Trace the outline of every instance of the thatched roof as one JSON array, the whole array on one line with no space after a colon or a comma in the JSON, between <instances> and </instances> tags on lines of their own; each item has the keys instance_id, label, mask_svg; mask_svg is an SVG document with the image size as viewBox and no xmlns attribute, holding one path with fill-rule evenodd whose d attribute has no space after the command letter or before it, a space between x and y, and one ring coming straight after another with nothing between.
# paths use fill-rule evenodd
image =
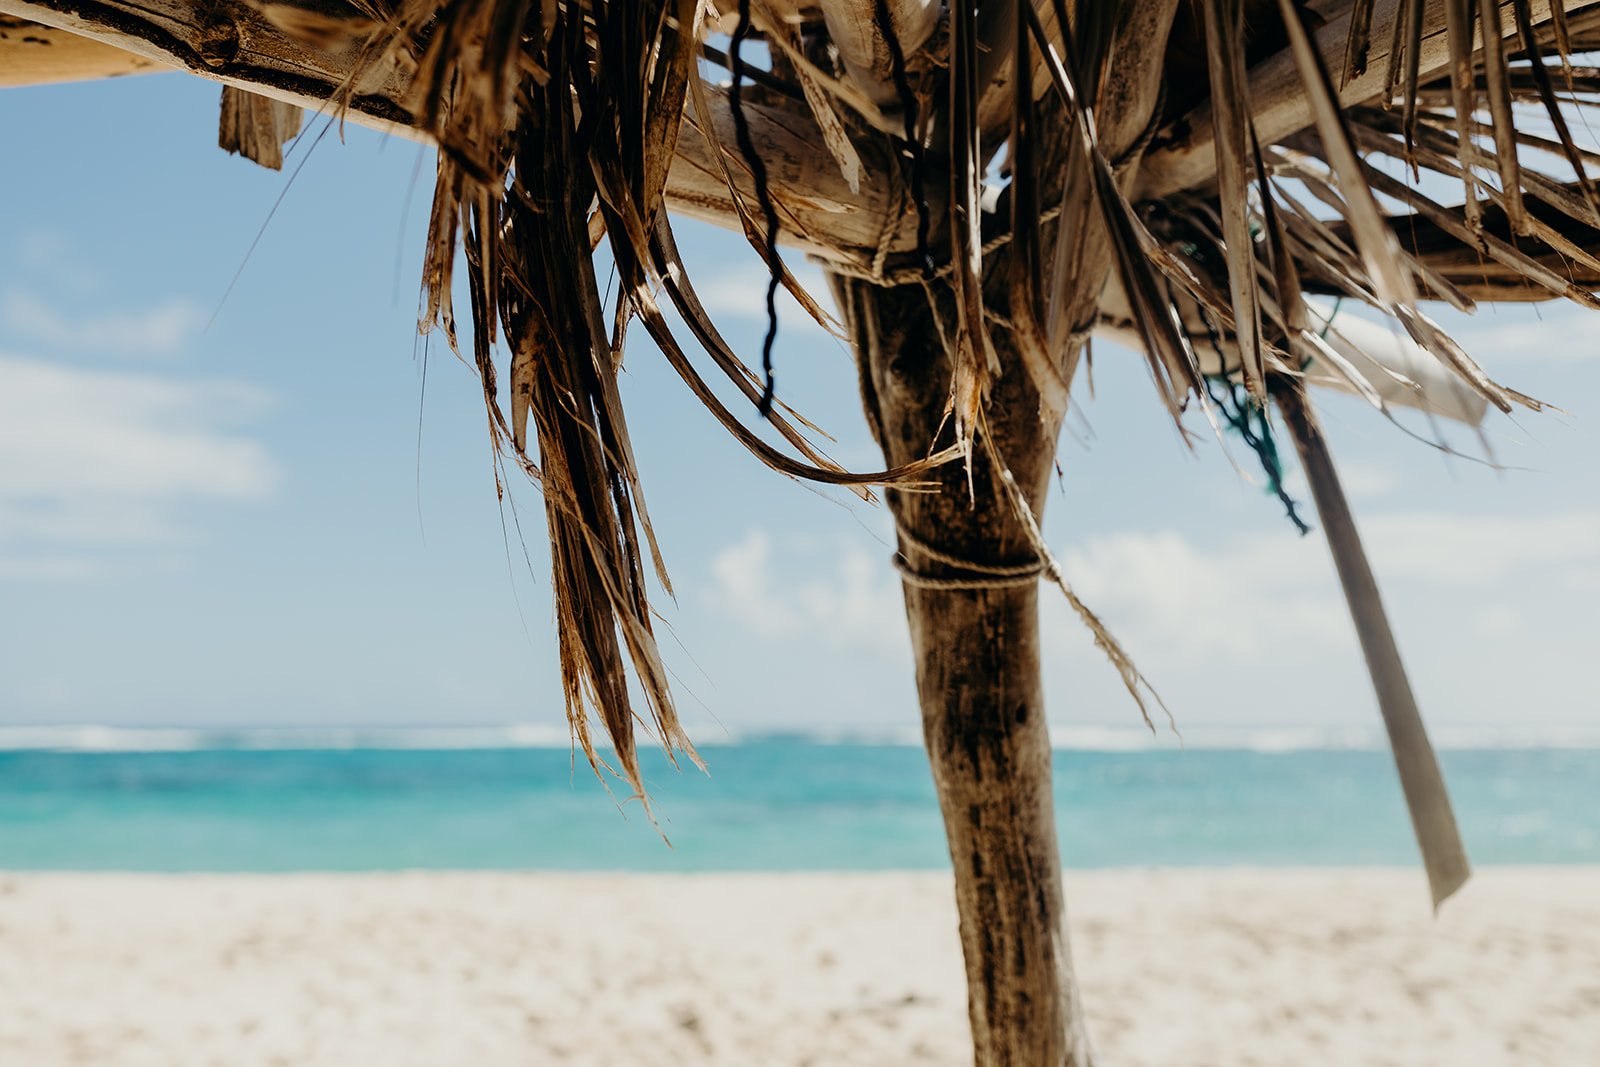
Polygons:
<instances>
[{"instance_id":1,"label":"thatched roof","mask_svg":"<svg viewBox=\"0 0 1600 1067\"><path fill-rule=\"evenodd\" d=\"M1470 311L1478 301L1562 298L1600 308L1600 203L1588 171L1598 156L1574 140L1575 117L1600 95L1600 74L1584 57L1600 48L1600 3L1535 0L1142 0L1117 5L1005 0L943 7L930 0L659 0L635 3L567 0L0 0L0 9L226 82L223 144L271 166L300 121L285 104L422 138L439 146L421 328L440 329L479 370L497 454L538 482L546 500L568 712L578 739L594 761L587 708L613 741L618 773L639 788L633 729L641 721L671 751L694 754L679 725L653 633L648 572L671 589L653 538L616 381L630 324L645 331L693 393L743 446L784 475L855 487L916 483L939 464L972 462L998 375L1028 374L1046 410L1063 411L1087 337L1104 325L1136 337L1167 411L1212 410L1207 375L1230 379L1253 406L1298 390L1311 363L1386 411L1385 393L1328 341L1303 296L1323 293L1376 308L1484 402L1506 412L1538 403L1490 379L1423 310L1428 299ZM899 470L848 472L827 459L804 420L784 407L769 352L735 353L699 302L673 241L672 211L742 229L758 262L824 326L839 327L789 273L782 256L801 250L839 276L934 290L953 370L946 398L951 432ZM458 335L452 281L464 247L471 336ZM710 366L751 403L731 411L703 376ZM594 266L602 254L615 266L621 295L608 305ZM1103 645L1136 690L1137 672L1103 631ZM1000 331L1021 365L1005 367L995 352Z\"/></svg>"}]
</instances>

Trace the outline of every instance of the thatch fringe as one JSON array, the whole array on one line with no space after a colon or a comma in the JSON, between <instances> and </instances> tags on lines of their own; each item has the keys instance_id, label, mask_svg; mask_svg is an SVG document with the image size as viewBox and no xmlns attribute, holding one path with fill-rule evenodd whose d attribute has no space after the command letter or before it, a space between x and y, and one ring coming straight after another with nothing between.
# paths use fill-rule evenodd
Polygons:
<instances>
[{"instance_id":1,"label":"thatch fringe","mask_svg":"<svg viewBox=\"0 0 1600 1067\"><path fill-rule=\"evenodd\" d=\"M471 359L480 374L492 437L541 487L549 532L563 684L574 737L596 769L609 768L644 796L634 731L641 724L671 753L697 757L680 725L651 622L645 553L662 588L672 591L649 521L617 384L627 323L636 316L697 398L758 459L791 476L848 486L870 498L871 484L911 483L955 453L944 452L894 470L853 474L829 461L805 435L812 427L772 398L769 362L763 382L723 340L689 283L664 208L667 173L684 109L707 107L697 71L702 10L696 0L664 0L634 5L454 0L438 4L424 34L399 50L418 54L419 82L427 88L419 112L435 131L441 152L425 274L424 327L438 326L459 346L451 302L452 268L458 240L464 245L472 315ZM711 360L798 453L798 460L770 445L724 406L678 343L655 295L663 291ZM773 239L778 218L770 202L761 206L764 224L752 218L729 172L727 180L753 246L819 321L830 321L783 265ZM609 319L592 258L602 241L621 281ZM502 332L509 351L509 396L502 399L492 349ZM603 760L587 722L593 708L615 754ZM630 698L630 674L649 711L640 716ZM726 166L739 165L718 145Z\"/></svg>"},{"instance_id":2,"label":"thatch fringe","mask_svg":"<svg viewBox=\"0 0 1600 1067\"><path fill-rule=\"evenodd\" d=\"M1007 330L1047 409L1063 408L1096 310L1081 310L1086 234L1104 232L1111 279L1097 313L1140 338L1162 403L1177 424L1191 406L1208 412L1207 375L1239 383L1258 405L1312 359L1387 414L1379 389L1322 338L1304 296L1331 294L1384 313L1479 397L1505 411L1538 403L1493 381L1419 307L1428 298L1470 311L1478 299L1563 298L1600 308L1600 205L1591 171L1600 153L1574 139L1572 117L1600 101L1600 70L1580 63L1600 46L1600 5L1566 10L1560 0L1356 0L1319 30L1296 0L1244 19L1241 0L1201 0L1193 39L1170 45L1203 52L1207 71L1124 156L1109 155L1096 121L1101 93L1119 74L1114 8L1037 2L951 7L942 31L901 49L885 0L861 0L880 22L878 55L894 84L867 86L826 52L826 23L784 21L775 5L742 0L736 45L724 59L748 94L768 93L816 118L820 151L861 191L886 181L902 210L916 213L916 247L832 247L813 228L804 235L837 272L883 283L949 287L953 447L895 471L844 472L807 437L814 429L773 395L770 365L754 372L721 336L689 282L663 208L682 115L708 144L739 224L773 278L829 329L838 327L787 268L773 238L790 229L790 208L747 177L765 166L749 129L722 145L697 65L708 32L697 0L358 0L345 26L359 57L341 98L348 104L384 69L411 72L410 111L441 147L421 317L459 345L451 297L456 248L465 247L472 322L471 359L482 377L490 429L508 457L540 481L550 526L565 689L576 735L597 765L584 708L593 707L616 749L619 774L641 788L631 730L642 721L670 750L693 753L678 724L652 633L643 554L665 588L615 384L628 322L636 316L696 397L754 455L787 475L853 487L912 480L979 447L991 383L1004 373L990 331ZM1207 130L1217 165L1179 193L1141 201L1125 169L1185 138ZM673 334L661 293L704 353L791 450L778 449L722 403ZM985 210L993 153L1009 138L1003 211ZM622 285L613 308L601 299L592 263L602 243ZM1465 202L1449 207L1417 187L1422 173L1459 182ZM278 12L306 37L334 38L326 17ZM760 39L783 61L762 72L737 52ZM509 351L509 397L500 396L494 346L502 331ZM1006 244L1007 274L999 307L986 267ZM1529 106L1547 117L1549 134L1517 128ZM1256 86L1278 86L1264 133ZM901 160L897 173L857 171L869 157ZM650 710L640 717L628 703L629 668ZM1248 51L1257 40L1277 41L1276 56ZM1045 224L1055 225L1055 249L1044 254Z\"/></svg>"},{"instance_id":3,"label":"thatch fringe","mask_svg":"<svg viewBox=\"0 0 1600 1067\"><path fill-rule=\"evenodd\" d=\"M301 109L293 105L254 94L232 86L224 86L221 96L219 127L219 146L228 152L239 154L268 169L281 170L283 163L283 147L299 133L302 123Z\"/></svg>"}]
</instances>

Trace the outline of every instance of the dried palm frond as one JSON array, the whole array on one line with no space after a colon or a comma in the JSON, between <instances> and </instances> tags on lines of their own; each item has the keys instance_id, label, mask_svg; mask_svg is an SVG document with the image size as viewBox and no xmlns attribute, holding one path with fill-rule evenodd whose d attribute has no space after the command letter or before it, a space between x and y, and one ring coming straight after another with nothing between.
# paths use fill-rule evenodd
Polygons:
<instances>
[{"instance_id":1,"label":"dried palm frond","mask_svg":"<svg viewBox=\"0 0 1600 1067\"><path fill-rule=\"evenodd\" d=\"M1222 222L1221 233L1240 369L1246 388L1259 402L1266 397L1266 378L1262 347L1260 297L1254 263L1255 253L1249 216L1249 159L1255 134L1249 120L1249 99L1244 73L1246 58L1236 44L1243 37L1242 0L1206 0L1203 5L1207 64L1213 104L1212 114L1217 147L1218 211Z\"/></svg>"},{"instance_id":2,"label":"dried palm frond","mask_svg":"<svg viewBox=\"0 0 1600 1067\"><path fill-rule=\"evenodd\" d=\"M950 145L948 237L952 269L950 279L955 298L956 318L952 341L952 379L951 405L958 445L967 456L970 479L971 447L991 378L1001 372L984 311L980 186L985 167L978 108L981 88L977 14L972 4L957 3L951 12L949 92L947 110Z\"/></svg>"},{"instance_id":3,"label":"dried palm frond","mask_svg":"<svg viewBox=\"0 0 1600 1067\"><path fill-rule=\"evenodd\" d=\"M1090 179L1089 187L1076 197L1082 213L1075 218L1065 214L1058 232L1051 314L1051 342L1071 346L1075 339L1061 332L1064 286L1082 270L1070 246L1072 232L1083 232L1089 212L1098 212L1112 246L1112 262L1128 307L1130 322L1147 351L1153 378L1170 414L1176 422L1182 413L1185 391L1197 390L1200 380L1193 351L1152 265L1162 259L1153 253L1156 242L1129 203L1099 142L1092 113L1081 95L1079 84L1098 83L1102 74L1096 67L1086 80L1082 69L1072 74L1054 48L1033 6L1024 4L1029 13L1030 28L1071 125L1069 168L1075 162ZM1069 29L1070 23L1058 3L1058 29L1065 37L1068 56L1083 55ZM1068 196L1074 190L1069 169Z\"/></svg>"},{"instance_id":4,"label":"dried palm frond","mask_svg":"<svg viewBox=\"0 0 1600 1067\"><path fill-rule=\"evenodd\" d=\"M302 111L297 106L251 93L232 86L224 86L221 97L219 136L219 146L229 152L239 154L268 169L279 170L283 164L283 147L299 133L302 122Z\"/></svg>"},{"instance_id":5,"label":"dried palm frond","mask_svg":"<svg viewBox=\"0 0 1600 1067\"><path fill-rule=\"evenodd\" d=\"M948 7L891 0L725 0L718 25L734 34L727 55L711 46L700 0L355 0L348 12L265 4L263 22L312 46L348 55L337 102L358 111L382 85L404 85L393 101L441 148L424 275L422 319L460 345L452 301L457 254L464 248L472 325L470 346L496 442L542 485L551 530L569 711L587 750L583 707L593 705L616 746L620 772L638 787L630 730L637 719L685 752L652 637L645 571L666 580L643 501L616 382L627 325L636 316L695 397L756 457L788 475L852 487L924 477L935 464L973 455L997 381L1014 372L1028 375L1047 421L1064 409L1083 341L1097 320L1128 332L1145 352L1162 404L1177 423L1226 378L1259 413L1273 389L1315 370L1384 409L1396 375L1331 345L1306 297L1325 293L1383 314L1480 401L1504 410L1537 403L1493 381L1425 313L1421 303L1563 298L1600 308L1600 199L1591 173L1600 156L1579 119L1600 100L1600 4L1542 0L1347 0L1325 4L1200 0L1153 23L1171 35L1152 126L1107 148L1100 110L1108 88L1153 72L1123 35L1144 7L1019 0ZM700 172L726 188L724 216L743 231L772 278L831 330L838 326L787 268L779 243L800 242L839 274L927 288L950 353L952 446L892 471L845 473L807 437L815 429L774 397L769 344L758 369L731 348L694 292L665 212L686 143ZM763 430L729 409L673 333L673 310L718 373L767 420ZM833 172L833 202L784 189L769 170L799 152ZM701 54L721 55L734 84L719 96L696 69ZM595 282L595 256L610 260L621 285L609 305ZM627 699L630 666L651 711L637 717ZM836 239L818 219L855 219L857 237ZM278 136L253 120L237 131L241 144ZM896 32L912 6L918 22L908 44Z\"/></svg>"},{"instance_id":6,"label":"dried palm frond","mask_svg":"<svg viewBox=\"0 0 1600 1067\"><path fill-rule=\"evenodd\" d=\"M390 51L415 55L424 92L417 107L440 143L439 168L425 271L424 325L438 324L458 344L450 297L457 235L464 244L472 312L472 361L480 374L493 438L540 484L549 531L563 682L574 735L595 767L611 766L639 796L643 792L633 728L642 722L669 751L695 755L677 717L651 622L644 554L664 589L672 589L649 522L618 387L625 324L636 315L690 390L733 435L767 465L791 476L846 486L867 496L871 484L911 483L955 454L947 450L890 471L848 473L819 452L770 391L718 333L689 282L662 208L681 118L691 100L707 110L698 72L700 7L696 0L661 0L633 5L477 0L439 0L425 18L412 1L401 12L371 12L390 26L416 26L412 41L389 42ZM720 401L679 345L655 295L664 291L711 360L800 455L795 459L763 440ZM828 319L783 266L773 242L775 211L764 204L765 226L741 205L751 242L821 322ZM614 265L621 289L608 315L593 263L599 243ZM501 335L509 349L509 421L503 412L493 347ZM614 766L601 758L587 723L593 708L614 750ZM750 162L716 144L735 203L744 205L731 169ZM629 668L650 714L638 715L629 696Z\"/></svg>"}]
</instances>

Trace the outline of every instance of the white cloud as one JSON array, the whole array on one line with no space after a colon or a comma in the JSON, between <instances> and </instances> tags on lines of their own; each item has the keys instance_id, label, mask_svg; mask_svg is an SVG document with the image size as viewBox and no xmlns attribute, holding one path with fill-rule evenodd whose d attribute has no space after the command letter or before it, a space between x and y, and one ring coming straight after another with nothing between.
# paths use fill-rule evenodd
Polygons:
<instances>
[{"instance_id":1,"label":"white cloud","mask_svg":"<svg viewBox=\"0 0 1600 1067\"><path fill-rule=\"evenodd\" d=\"M66 313L29 291L12 289L0 297L0 318L12 333L24 335L50 347L69 351L131 355L164 355L178 352L204 325L205 313L194 301L173 298L146 310L127 312L107 312L88 315Z\"/></svg>"},{"instance_id":2,"label":"white cloud","mask_svg":"<svg viewBox=\"0 0 1600 1067\"><path fill-rule=\"evenodd\" d=\"M272 491L279 474L262 444L226 428L260 409L264 400L257 391L237 385L183 381L157 376L88 370L0 354L0 577L73 577L92 569L95 552L109 547L171 544L185 538L177 507L204 499L256 500Z\"/></svg>"},{"instance_id":3,"label":"white cloud","mask_svg":"<svg viewBox=\"0 0 1600 1067\"><path fill-rule=\"evenodd\" d=\"M1308 540L1256 536L1220 549L1205 551L1174 531L1126 533L1093 539L1067 552L1063 563L1076 591L1130 649L1159 648L1180 660L1202 661L1219 657L1243 661L1271 655L1280 658L1296 647L1322 648L1349 642L1348 621L1331 585L1324 555Z\"/></svg>"},{"instance_id":4,"label":"white cloud","mask_svg":"<svg viewBox=\"0 0 1600 1067\"><path fill-rule=\"evenodd\" d=\"M899 651L908 647L904 611L898 583L884 559L872 557L852 546L829 558L821 568L815 567L816 553L790 552L784 561L776 561L772 539L765 530L751 530L743 539L717 553L711 563L713 583L710 595L716 608L766 638L805 637L844 647L869 647Z\"/></svg>"},{"instance_id":5,"label":"white cloud","mask_svg":"<svg viewBox=\"0 0 1600 1067\"><path fill-rule=\"evenodd\" d=\"M690 277L703 306L714 320L743 320L747 322L765 324L767 317L765 302L769 276L763 264L752 258L753 265L745 269L697 272ZM780 287L777 298L780 332L789 331L832 338L831 334L815 321L784 288ZM829 292L819 269L806 264L790 264L797 279L828 314L837 318Z\"/></svg>"},{"instance_id":6,"label":"white cloud","mask_svg":"<svg viewBox=\"0 0 1600 1067\"><path fill-rule=\"evenodd\" d=\"M765 274L753 279L748 272L726 272L705 277L693 276L691 281L704 307L714 317L746 318L753 319L764 317Z\"/></svg>"},{"instance_id":7,"label":"white cloud","mask_svg":"<svg viewBox=\"0 0 1600 1067\"><path fill-rule=\"evenodd\" d=\"M1579 322L1582 309L1554 307L1547 312L1525 311L1519 309L1496 313L1480 313L1472 322L1456 329L1457 339L1474 359L1499 361L1540 360L1573 361L1600 357L1600 336L1585 322Z\"/></svg>"},{"instance_id":8,"label":"white cloud","mask_svg":"<svg viewBox=\"0 0 1600 1067\"><path fill-rule=\"evenodd\" d=\"M53 286L69 287L76 291L99 289L104 281L95 270L73 254L71 241L66 234L57 231L37 230L25 234L14 246L15 260L35 282L47 281Z\"/></svg>"},{"instance_id":9,"label":"white cloud","mask_svg":"<svg viewBox=\"0 0 1600 1067\"><path fill-rule=\"evenodd\" d=\"M1066 553L1064 565L1078 592L1130 648L1159 648L1192 663L1217 658L1246 662L1267 656L1282 659L1297 647L1316 652L1352 642L1350 625L1320 530L1303 539L1261 534L1237 539L1222 547L1202 548L1175 531L1148 533L1128 532L1092 539ZM1361 521L1362 534L1380 584L1410 580L1450 590L1491 586L1514 589L1518 576L1540 567L1559 567L1568 583L1587 581L1600 571L1600 513L1511 516L1399 513L1370 516ZM1518 618L1507 612L1490 612L1475 621L1487 631L1515 629Z\"/></svg>"},{"instance_id":10,"label":"white cloud","mask_svg":"<svg viewBox=\"0 0 1600 1067\"><path fill-rule=\"evenodd\" d=\"M1447 586L1473 586L1503 581L1528 568L1544 565L1577 566L1600 564L1600 512L1509 516L1456 515L1440 513L1384 514L1362 521L1362 532L1379 574L1412 577Z\"/></svg>"},{"instance_id":11,"label":"white cloud","mask_svg":"<svg viewBox=\"0 0 1600 1067\"><path fill-rule=\"evenodd\" d=\"M1090 539L1062 553L1068 580L1141 666L1159 672L1181 666L1232 668L1324 662L1330 653L1355 657L1355 638L1326 545L1319 530L1304 538L1266 531L1205 545L1176 530L1120 533ZM1489 636L1523 632L1526 626L1514 590L1548 583L1557 568L1565 585L1600 582L1600 511L1514 517L1417 512L1368 515L1361 528L1381 585L1412 583L1427 591L1407 598L1416 605L1466 591L1477 601L1483 588L1512 590L1510 604L1469 609L1460 621ZM895 574L882 557L852 547L829 555L795 547L757 528L713 557L710 598L718 611L764 639L788 639L822 647L864 647L902 652L907 648L904 612ZM1081 624L1048 586L1040 591L1045 648L1077 648L1091 657Z\"/></svg>"},{"instance_id":12,"label":"white cloud","mask_svg":"<svg viewBox=\"0 0 1600 1067\"><path fill-rule=\"evenodd\" d=\"M1405 477L1391 466L1357 460L1341 460L1338 471L1340 482L1348 497L1358 500L1373 500L1394 495L1406 487ZM1310 507L1310 491L1301 468L1295 465L1284 477L1284 487L1290 496Z\"/></svg>"},{"instance_id":13,"label":"white cloud","mask_svg":"<svg viewBox=\"0 0 1600 1067\"><path fill-rule=\"evenodd\" d=\"M1530 631L1525 613L1517 607L1509 604L1495 603L1480 608L1473 614L1473 621L1478 631L1485 636L1498 639Z\"/></svg>"},{"instance_id":14,"label":"white cloud","mask_svg":"<svg viewBox=\"0 0 1600 1067\"><path fill-rule=\"evenodd\" d=\"M18 554L0 553L0 582L21 581L70 581L87 579L97 574L101 570L95 560L78 556Z\"/></svg>"}]
</instances>

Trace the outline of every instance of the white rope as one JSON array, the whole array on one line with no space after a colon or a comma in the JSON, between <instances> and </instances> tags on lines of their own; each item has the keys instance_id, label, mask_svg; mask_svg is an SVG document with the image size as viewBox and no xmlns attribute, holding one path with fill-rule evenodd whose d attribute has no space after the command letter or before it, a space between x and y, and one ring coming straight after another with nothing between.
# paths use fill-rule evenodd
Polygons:
<instances>
[{"instance_id":1,"label":"white rope","mask_svg":"<svg viewBox=\"0 0 1600 1067\"><path fill-rule=\"evenodd\" d=\"M1037 559L1022 564L988 564L965 559L940 550L913 534L901 523L897 523L898 534L906 546L935 562L956 570L967 571L971 575L949 576L926 575L912 566L904 550L896 552L891 560L907 585L919 588L947 590L977 590L1027 587L1036 583L1044 572L1043 562Z\"/></svg>"}]
</instances>

